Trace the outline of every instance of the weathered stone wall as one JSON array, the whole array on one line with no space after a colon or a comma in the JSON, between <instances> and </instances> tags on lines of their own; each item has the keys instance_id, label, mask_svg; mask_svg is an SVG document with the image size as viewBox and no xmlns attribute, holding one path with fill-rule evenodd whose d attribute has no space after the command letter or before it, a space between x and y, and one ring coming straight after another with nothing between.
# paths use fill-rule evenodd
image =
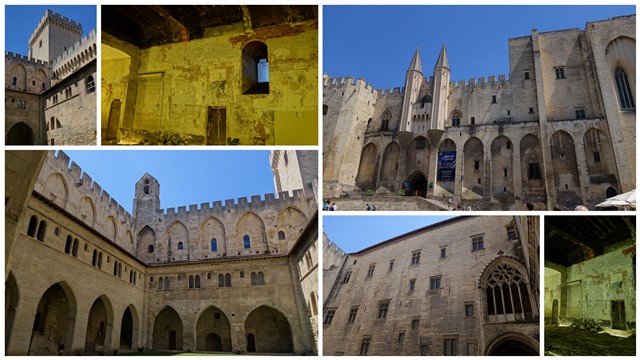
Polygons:
<instances>
[{"instance_id":1,"label":"weathered stone wall","mask_svg":"<svg viewBox=\"0 0 640 360\"><path fill-rule=\"evenodd\" d=\"M522 251L523 244L528 243L527 234L520 233L515 240L508 240L507 230L516 226L512 217L493 217L490 222L484 217L471 218L458 218L401 236L348 256L337 282L331 290L332 297L325 303L324 347L325 354L356 355L360 353L363 338L370 338L368 355L444 355L444 339L457 339L456 354L461 355L486 355L485 351L499 335L509 332L520 334L537 351L538 332L538 307L534 308L526 320L506 321L489 314L485 290L488 273L503 265L514 267L526 280L528 271ZM482 235L485 246L479 250L473 250L472 238ZM331 321L327 321L326 314L330 311L336 311ZM382 303L388 304L388 310L381 316ZM527 281L526 297L533 297ZM349 320L350 313L357 308L355 319ZM466 313L466 305L471 305L473 314ZM439 279L439 285L433 286L434 279Z\"/></svg>"},{"instance_id":2,"label":"weathered stone wall","mask_svg":"<svg viewBox=\"0 0 640 360\"><path fill-rule=\"evenodd\" d=\"M258 145L295 144L295 134L275 134L279 122L289 122L297 118L297 135L317 132L317 20L293 25L280 25L267 29L257 29L252 35L246 35L240 23L217 29L207 30L204 38L191 40L187 43L156 46L140 51L140 62L131 64L137 72L134 83L129 79L127 93L134 94L135 108L134 112L125 112L121 125L120 136L122 142L160 142L164 140L179 144L208 144L208 111L209 107L224 107L226 111L226 133L224 144ZM265 43L268 49L269 73L269 94L242 94L242 47L254 39L259 39ZM128 54L122 47L131 45L114 42L108 44ZM112 69L107 67L104 77L118 78L109 74ZM112 80L104 84L111 87Z\"/></svg>"},{"instance_id":3,"label":"weathered stone wall","mask_svg":"<svg viewBox=\"0 0 640 360\"><path fill-rule=\"evenodd\" d=\"M57 154L53 151L49 151L46 161L35 185L34 190L58 206L72 215L87 226L95 230L134 255L135 245L133 241L133 233L135 226L132 216L96 182L74 162L70 162L69 156L59 150Z\"/></svg>"},{"instance_id":4,"label":"weathered stone wall","mask_svg":"<svg viewBox=\"0 0 640 360\"><path fill-rule=\"evenodd\" d=\"M85 345L89 311L97 298L101 297L107 304L108 311L104 352L111 353L119 348L122 315L127 307L131 306L135 309L136 325L144 319L139 317L144 310L145 265L131 256L128 251L118 246L115 242L105 241L92 228L77 225L77 218L68 212L48 204L49 200L28 196L27 207L19 223L17 236L7 250L8 258L5 270L17 290L10 295L18 298L14 300L18 305L12 319L12 324L7 351L8 355L24 355L28 352L32 337L31 331L38 306L44 293L55 284L60 285L64 291L66 301L70 308L68 313L50 309L49 314L41 313L43 322L50 316L62 319L53 326L67 328L62 334L65 354L78 354L86 352ZM32 217L36 217L39 227L45 226L41 240L27 234ZM143 345L144 333L140 328L133 341L133 349ZM92 263L94 250L102 256L101 267ZM51 355L41 348L32 345L32 353L42 355ZM67 243L68 239L78 240L75 252ZM122 264L119 274L113 276L116 263ZM133 285L132 273L138 276ZM33 339L40 339L41 335L35 334Z\"/></svg>"},{"instance_id":5,"label":"weathered stone wall","mask_svg":"<svg viewBox=\"0 0 640 360\"><path fill-rule=\"evenodd\" d=\"M136 184L136 198L148 191L153 199L137 202L135 211L157 222L141 225L141 237L134 236L138 221L130 215L64 153L60 152L8 153L6 189L10 195L7 199L6 258L7 305L6 309L7 355L42 355L61 354L110 354L141 349L173 350L177 351L276 352L303 354L317 354L317 206L313 198L307 200L299 189L290 196L269 194L263 202L258 195L249 203L242 197L237 203L229 199L224 207L219 203L177 209L159 210L159 184L153 179L145 190L147 174ZM221 224L226 225L219 239L217 252L211 249L210 232L220 231ZM245 250L243 240L236 241L234 231L251 235L251 247ZM147 244L161 249L149 254ZM180 240L185 240L182 249L176 248ZM304 212L295 209L299 204Z\"/></svg>"},{"instance_id":6,"label":"weathered stone wall","mask_svg":"<svg viewBox=\"0 0 640 360\"><path fill-rule=\"evenodd\" d=\"M632 239L607 247L603 255L579 263L566 268L566 277L562 280L559 272L550 272L550 276L545 276L545 318L550 318L554 299L559 301L559 309L566 308L566 315L561 313L561 321L570 322L577 319L587 319L596 320L602 327L611 327L612 317L612 300L624 301L625 305L624 311L628 323L635 327L636 296L633 263L633 258L635 254L635 243ZM566 287L566 297L562 295L562 287ZM567 303L563 304L563 297Z\"/></svg>"},{"instance_id":7,"label":"weathered stone wall","mask_svg":"<svg viewBox=\"0 0 640 360\"><path fill-rule=\"evenodd\" d=\"M525 209L525 203L532 201L537 209L571 209L581 204L592 208L608 196L626 191L629 183L634 182L635 136L635 112L628 109L620 110L613 73L622 67L635 84L635 20L635 16L631 15L588 24L585 31L573 29L541 33L533 29L531 36L509 39L510 78L500 75L449 83L445 104L435 104L434 76L424 76L416 101L403 111L403 99L416 96L410 89L378 91L365 82L324 77L324 189L327 197L337 197L372 190L395 193L400 190L419 191L424 194L453 197L455 202L483 207L495 207L505 210ZM455 181L438 181L438 152L456 151ZM433 123L432 114L447 111L443 128ZM398 131L399 120L412 122L407 131ZM373 106L370 125L365 127L362 119L368 117ZM366 97L370 92L379 94L373 101ZM400 119L404 112L412 114L411 119Z\"/></svg>"},{"instance_id":8,"label":"weathered stone wall","mask_svg":"<svg viewBox=\"0 0 640 360\"><path fill-rule=\"evenodd\" d=\"M43 94L44 102L44 110L47 132L47 144L52 145L96 145L96 86L97 82L96 61L94 60L84 65L81 69L67 75L50 89Z\"/></svg>"}]
</instances>

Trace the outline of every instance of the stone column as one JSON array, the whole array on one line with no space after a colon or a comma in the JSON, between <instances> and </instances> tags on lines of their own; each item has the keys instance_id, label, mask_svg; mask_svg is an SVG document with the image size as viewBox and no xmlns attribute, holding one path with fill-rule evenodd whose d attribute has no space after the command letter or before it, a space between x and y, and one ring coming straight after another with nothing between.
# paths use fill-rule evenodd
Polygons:
<instances>
[{"instance_id":1,"label":"stone column","mask_svg":"<svg viewBox=\"0 0 640 360\"><path fill-rule=\"evenodd\" d=\"M512 160L512 167L513 189L514 197L519 198L522 203L523 195L522 190L523 184L521 164L520 143L512 140L513 153ZM521 207L517 200L513 200L516 202L516 209Z\"/></svg>"}]
</instances>

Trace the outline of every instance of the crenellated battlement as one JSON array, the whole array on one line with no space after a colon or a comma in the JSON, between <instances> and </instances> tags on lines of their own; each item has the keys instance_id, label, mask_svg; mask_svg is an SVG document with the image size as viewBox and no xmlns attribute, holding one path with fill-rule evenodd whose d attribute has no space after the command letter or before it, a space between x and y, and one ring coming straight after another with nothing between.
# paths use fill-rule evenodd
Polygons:
<instances>
[{"instance_id":1,"label":"crenellated battlement","mask_svg":"<svg viewBox=\"0 0 640 360\"><path fill-rule=\"evenodd\" d=\"M5 62L14 63L20 63L24 65L33 66L38 66L43 68L47 68L50 64L47 62L29 57L25 55L15 54L12 52L7 52L5 56Z\"/></svg>"},{"instance_id":2,"label":"crenellated battlement","mask_svg":"<svg viewBox=\"0 0 640 360\"><path fill-rule=\"evenodd\" d=\"M39 22L34 31L31 35L29 39L29 46L31 47L33 43L39 36L47 25L52 24L66 29L71 32L76 33L79 35L82 34L82 25L79 23L66 17L54 12L51 10L46 10L44 15Z\"/></svg>"},{"instance_id":3,"label":"crenellated battlement","mask_svg":"<svg viewBox=\"0 0 640 360\"><path fill-rule=\"evenodd\" d=\"M326 74L323 78L324 82L323 86L325 90L334 89L338 89L352 87L358 88L373 93L377 91L372 84L368 83L365 79L361 78L348 77L332 78Z\"/></svg>"},{"instance_id":4,"label":"crenellated battlement","mask_svg":"<svg viewBox=\"0 0 640 360\"><path fill-rule=\"evenodd\" d=\"M246 197L241 197L237 199L229 199L222 201L217 201L198 204L192 204L175 208L168 208L157 210L157 215L164 216L164 220L169 223L178 220L185 220L191 217L201 218L211 216L218 217L222 217L229 213L242 213L248 211L259 212L268 209L282 209L288 206L295 206L301 209L303 208L302 203L306 201L303 189L293 190L292 193L287 192L273 193L251 196L250 200Z\"/></svg>"},{"instance_id":5,"label":"crenellated battlement","mask_svg":"<svg viewBox=\"0 0 640 360\"><path fill-rule=\"evenodd\" d=\"M96 43L96 31L95 29L78 41L65 51L52 62L52 66L54 71L58 70L62 66L79 56L79 66L88 61L96 56L96 54L93 48ZM92 51L89 51L90 47Z\"/></svg>"},{"instance_id":6,"label":"crenellated battlement","mask_svg":"<svg viewBox=\"0 0 640 360\"><path fill-rule=\"evenodd\" d=\"M325 234L323 241L323 250L328 253L332 254L334 256L343 257L347 255L337 244L328 239L328 238Z\"/></svg>"},{"instance_id":7,"label":"crenellated battlement","mask_svg":"<svg viewBox=\"0 0 640 360\"><path fill-rule=\"evenodd\" d=\"M470 88L477 87L492 86L507 83L506 75L501 74L497 76L497 82L496 80L496 76L489 76L488 78L482 77L469 79L468 82L466 80L454 81L450 82L450 88Z\"/></svg>"},{"instance_id":8,"label":"crenellated battlement","mask_svg":"<svg viewBox=\"0 0 640 360\"><path fill-rule=\"evenodd\" d=\"M80 189L83 195L91 198L97 208L101 207L107 209L108 215L125 222L123 224L134 226L133 225L134 218L100 185L92 179L90 175L83 171L81 167L70 159L68 155L61 151L56 154L55 151L50 151L47 160L65 179L69 187L73 186Z\"/></svg>"}]
</instances>

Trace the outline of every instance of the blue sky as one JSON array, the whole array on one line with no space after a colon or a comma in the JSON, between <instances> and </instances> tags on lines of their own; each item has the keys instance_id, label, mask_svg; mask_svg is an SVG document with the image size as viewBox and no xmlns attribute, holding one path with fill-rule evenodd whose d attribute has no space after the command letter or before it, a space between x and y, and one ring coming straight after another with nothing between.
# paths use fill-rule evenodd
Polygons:
<instances>
[{"instance_id":1,"label":"blue sky","mask_svg":"<svg viewBox=\"0 0 640 360\"><path fill-rule=\"evenodd\" d=\"M331 241L336 243L341 249L348 253L356 252L370 246L422 227L446 220L454 216L411 216L393 215L371 216L323 216L323 230L327 235Z\"/></svg>"},{"instance_id":2,"label":"blue sky","mask_svg":"<svg viewBox=\"0 0 640 360\"><path fill-rule=\"evenodd\" d=\"M577 28L584 29L587 22L607 19L614 16L635 14L635 6L440 6L324 6L323 19L323 71L333 77L343 77L348 76L361 77L378 89L385 89L404 86L406 72L416 48L420 48L424 76L431 76L442 45L446 43L450 65L452 81L504 74L508 76L509 68L508 39L530 35L532 29L536 28L541 32Z\"/></svg>"},{"instance_id":3,"label":"blue sky","mask_svg":"<svg viewBox=\"0 0 640 360\"><path fill-rule=\"evenodd\" d=\"M96 6L76 6L54 5L41 6L31 5L5 5L5 29L12 29L9 31L5 31L5 52L11 52L23 55L28 55L28 44L29 38L44 15L46 10L49 9L70 19L80 23L83 27L83 37L96 27Z\"/></svg>"},{"instance_id":4,"label":"blue sky","mask_svg":"<svg viewBox=\"0 0 640 360\"><path fill-rule=\"evenodd\" d=\"M135 183L147 172L159 181L161 206L164 209L216 201L246 197L250 200L250 195L262 195L275 192L268 151L218 150L214 151L172 150L101 150L97 151L65 151L65 153L85 171L122 206L131 213L135 187Z\"/></svg>"}]
</instances>

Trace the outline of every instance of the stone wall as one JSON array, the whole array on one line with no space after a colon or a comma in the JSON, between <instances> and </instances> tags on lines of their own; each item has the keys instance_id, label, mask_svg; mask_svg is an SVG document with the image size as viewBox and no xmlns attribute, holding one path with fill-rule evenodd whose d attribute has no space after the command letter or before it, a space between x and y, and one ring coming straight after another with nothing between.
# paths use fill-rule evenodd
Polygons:
<instances>
[{"instance_id":1,"label":"stone wall","mask_svg":"<svg viewBox=\"0 0 640 360\"><path fill-rule=\"evenodd\" d=\"M241 24L234 24L221 29L208 29L204 38L191 40L187 43L162 45L135 51L140 54L140 63L132 61L132 69L127 86L127 94L134 94L136 98L126 98L136 104L133 112L125 111L120 127L119 135L122 142L145 143L208 144L211 136L207 133L209 108L225 108L226 130L222 145L229 144L251 145L300 144L301 134L315 134L317 129L317 20L294 25L280 25L267 29L257 29L252 35L246 35ZM258 38L268 47L269 75L269 93L252 95L242 93L242 48L249 42ZM103 74L106 86L115 83L120 75L111 75L112 68L108 63ZM107 44L129 55L131 45L108 39ZM280 121L296 127L296 132L275 134ZM103 129L105 109L106 104L103 100ZM310 143L303 139L302 144L315 144L317 140Z\"/></svg>"},{"instance_id":2,"label":"stone wall","mask_svg":"<svg viewBox=\"0 0 640 360\"><path fill-rule=\"evenodd\" d=\"M370 339L367 355L444 355L445 341L455 339L455 349L457 355L486 355L492 343L499 335L509 332L520 334L525 340L521 341L537 351L538 331L537 320L539 310L534 302L528 314L514 314L515 319L494 314L486 295L487 281L491 273L504 266L513 268L525 279L529 273L524 263L522 248L529 234L518 234L515 240L508 240L507 230L516 227L512 217L493 217L489 223L485 217L457 218L403 235L349 255L325 305L324 338L325 354L359 355L363 339ZM523 290L525 303L533 297L528 279ZM473 250L473 238L483 237L482 249ZM328 312L333 312L332 320L327 320Z\"/></svg>"},{"instance_id":3,"label":"stone wall","mask_svg":"<svg viewBox=\"0 0 640 360\"><path fill-rule=\"evenodd\" d=\"M47 130L47 144L52 145L96 145L96 90L97 82L96 61L94 60L84 65L81 69L75 71L56 83L53 87L44 93L44 112Z\"/></svg>"}]
</instances>

